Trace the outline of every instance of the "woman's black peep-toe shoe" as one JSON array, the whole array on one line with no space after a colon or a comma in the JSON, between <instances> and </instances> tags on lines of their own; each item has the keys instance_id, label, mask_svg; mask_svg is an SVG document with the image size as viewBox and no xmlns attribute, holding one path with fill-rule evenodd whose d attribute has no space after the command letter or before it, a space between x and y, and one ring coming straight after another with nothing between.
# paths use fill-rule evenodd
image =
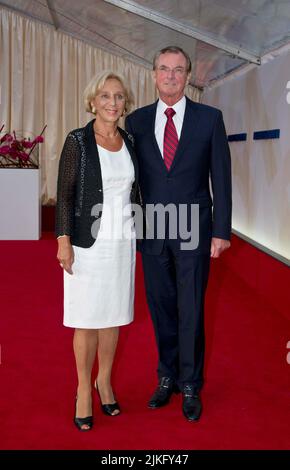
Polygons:
<instances>
[{"instance_id":1,"label":"woman's black peep-toe shoe","mask_svg":"<svg viewBox=\"0 0 290 470\"><path fill-rule=\"evenodd\" d=\"M111 416L118 416L121 412L120 406L119 406L118 402L117 402L110 404L102 404L101 399L97 384L95 381L95 389L99 396L101 404L101 408L104 414ZM116 411L117 409L119 412L115 414L114 412Z\"/></svg>"},{"instance_id":2,"label":"woman's black peep-toe shoe","mask_svg":"<svg viewBox=\"0 0 290 470\"><path fill-rule=\"evenodd\" d=\"M75 416L74 417L74 423L78 429L80 431L84 432L89 431L92 429L93 425L93 416L88 416L83 418L79 418ZM75 405L75 415L76 413L76 404ZM77 403L77 397L76 399L76 403ZM89 426L87 427L82 427L84 426Z\"/></svg>"}]
</instances>

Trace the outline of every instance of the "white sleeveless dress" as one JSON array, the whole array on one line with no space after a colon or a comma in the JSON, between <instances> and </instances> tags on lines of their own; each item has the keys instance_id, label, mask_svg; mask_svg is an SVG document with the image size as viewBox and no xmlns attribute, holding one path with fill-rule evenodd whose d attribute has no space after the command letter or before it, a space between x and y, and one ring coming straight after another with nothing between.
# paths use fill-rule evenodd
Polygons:
<instances>
[{"instance_id":1,"label":"white sleeveless dress","mask_svg":"<svg viewBox=\"0 0 290 470\"><path fill-rule=\"evenodd\" d=\"M124 142L121 151L112 152L98 146L102 177L104 198L100 228L96 241L90 248L84 248L73 246L75 259L72 266L73 276L64 271L64 325L69 327L91 329L107 328L128 324L133 321L134 307L135 263L136 253L136 238L133 220L131 216L130 194L134 177L134 165ZM127 215L123 216L125 206Z\"/></svg>"}]
</instances>

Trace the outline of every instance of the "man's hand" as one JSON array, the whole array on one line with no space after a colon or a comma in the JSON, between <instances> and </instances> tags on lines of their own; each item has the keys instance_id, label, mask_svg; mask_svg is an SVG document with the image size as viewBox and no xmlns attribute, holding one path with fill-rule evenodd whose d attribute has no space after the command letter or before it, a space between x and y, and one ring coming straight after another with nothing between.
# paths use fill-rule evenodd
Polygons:
<instances>
[{"instance_id":1,"label":"man's hand","mask_svg":"<svg viewBox=\"0 0 290 470\"><path fill-rule=\"evenodd\" d=\"M218 238L213 237L211 243L211 257L214 258L218 258L222 252L230 247L230 241Z\"/></svg>"},{"instance_id":2,"label":"man's hand","mask_svg":"<svg viewBox=\"0 0 290 470\"><path fill-rule=\"evenodd\" d=\"M74 261L74 253L73 248L70 241L70 237L69 236L65 236L58 239L58 247L57 258L60 264L60 266L70 274L73 274L72 267L72 265Z\"/></svg>"}]
</instances>

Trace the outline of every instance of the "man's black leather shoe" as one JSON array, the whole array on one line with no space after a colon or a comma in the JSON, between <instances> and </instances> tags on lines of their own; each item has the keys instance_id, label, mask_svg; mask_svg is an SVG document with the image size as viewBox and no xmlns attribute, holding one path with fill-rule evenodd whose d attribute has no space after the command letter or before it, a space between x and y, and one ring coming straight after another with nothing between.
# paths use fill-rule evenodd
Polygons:
<instances>
[{"instance_id":1,"label":"man's black leather shoe","mask_svg":"<svg viewBox=\"0 0 290 470\"><path fill-rule=\"evenodd\" d=\"M202 410L202 406L200 398L198 394L195 390L193 385L189 384L185 384L182 391L183 395L183 400L182 407L183 413L185 417L188 421L197 421L200 417Z\"/></svg>"},{"instance_id":2,"label":"man's black leather shoe","mask_svg":"<svg viewBox=\"0 0 290 470\"><path fill-rule=\"evenodd\" d=\"M168 403L173 392L178 393L178 391L175 386L172 378L168 377L162 377L159 381L158 387L156 389L154 393L148 403L148 407L151 408L158 408L167 404Z\"/></svg>"}]
</instances>

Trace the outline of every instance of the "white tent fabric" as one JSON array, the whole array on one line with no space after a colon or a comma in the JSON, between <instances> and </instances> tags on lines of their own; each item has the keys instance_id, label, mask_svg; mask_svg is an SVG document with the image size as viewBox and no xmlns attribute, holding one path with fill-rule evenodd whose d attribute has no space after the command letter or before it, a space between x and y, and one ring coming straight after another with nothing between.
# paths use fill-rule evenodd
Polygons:
<instances>
[{"instance_id":1,"label":"white tent fabric","mask_svg":"<svg viewBox=\"0 0 290 470\"><path fill-rule=\"evenodd\" d=\"M193 63L193 72L191 84L202 89L213 85L229 75L234 75L246 65L263 63L263 59L280 46L289 43L290 19L290 0L244 0L240 2L232 0L86 0L79 2L74 0L0 0L0 79L1 91L0 124L4 123L6 128L36 133L47 123L46 142L41 147L42 187L43 203L55 202L57 164L65 134L73 127L84 124L90 117L84 113L82 105L82 93L85 85L94 73L107 67L124 74L135 95L136 107L155 101L156 95L150 74L152 59L156 50L170 44L182 46L190 55ZM201 94L191 85L186 93L196 101L200 101Z\"/></svg>"},{"instance_id":2,"label":"white tent fabric","mask_svg":"<svg viewBox=\"0 0 290 470\"><path fill-rule=\"evenodd\" d=\"M42 185L42 203L53 204L56 198L56 186L59 156L66 135L71 129L82 126L93 116L85 112L82 97L85 86L95 73L109 69L123 74L135 98L135 106L138 107L152 102L157 98L150 70L106 52L67 35L56 31L51 27L29 19L2 8L0 12L0 82L1 88L0 125L4 124L7 130L14 130L27 136L39 133L46 123L45 141L40 147L40 154ZM188 95L197 102L200 97L200 92L192 87L188 87Z\"/></svg>"},{"instance_id":3,"label":"white tent fabric","mask_svg":"<svg viewBox=\"0 0 290 470\"><path fill-rule=\"evenodd\" d=\"M262 56L289 41L290 21L290 0L134 0L38 0L2 0L0 4L51 25L57 29L79 38L92 45L130 60L149 68L155 51L169 44L179 45L189 52L194 66L192 84L203 88L246 63L260 63Z\"/></svg>"}]
</instances>

